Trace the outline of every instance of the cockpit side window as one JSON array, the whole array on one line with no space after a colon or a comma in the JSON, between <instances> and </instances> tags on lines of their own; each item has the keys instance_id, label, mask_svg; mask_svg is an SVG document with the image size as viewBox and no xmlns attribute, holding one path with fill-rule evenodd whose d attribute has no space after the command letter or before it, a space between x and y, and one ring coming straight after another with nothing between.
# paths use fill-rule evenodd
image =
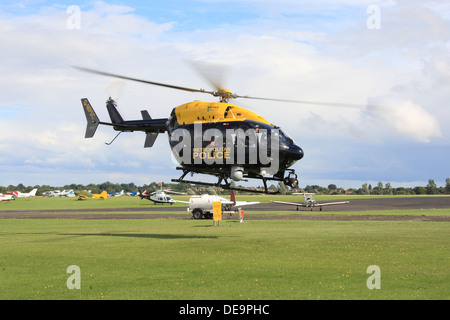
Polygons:
<instances>
[{"instance_id":1,"label":"cockpit side window","mask_svg":"<svg viewBox=\"0 0 450 320\"><path fill-rule=\"evenodd\" d=\"M290 144L293 144L294 143L292 138L287 134L279 128L280 129L278 129L281 135L285 137Z\"/></svg>"}]
</instances>

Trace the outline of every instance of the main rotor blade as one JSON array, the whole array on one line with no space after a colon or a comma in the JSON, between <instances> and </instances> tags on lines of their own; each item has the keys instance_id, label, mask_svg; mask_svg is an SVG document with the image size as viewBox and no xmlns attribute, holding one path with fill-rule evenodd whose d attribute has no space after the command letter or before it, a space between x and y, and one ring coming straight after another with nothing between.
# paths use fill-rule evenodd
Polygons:
<instances>
[{"instance_id":1,"label":"main rotor blade","mask_svg":"<svg viewBox=\"0 0 450 320\"><path fill-rule=\"evenodd\" d=\"M205 93L210 94L217 97L221 97L234 99L241 98L257 100L271 101L313 105L328 106L344 107L348 108L365 109L371 106L368 105L350 104L343 103L327 102L320 102L297 100L278 99L247 96L242 96L226 92L216 91L209 91L202 89L196 89L178 86L145 80L115 74L77 66L73 66L74 68L84 72L107 76L127 80L148 84L165 87L173 89L186 91L191 92ZM207 77L210 82L217 87L221 85L216 81L212 81L212 79Z\"/></svg>"},{"instance_id":2,"label":"main rotor blade","mask_svg":"<svg viewBox=\"0 0 450 320\"><path fill-rule=\"evenodd\" d=\"M324 106L329 106L344 107L348 108L365 109L369 106L365 105L355 104L340 103L330 102L316 102L312 101L294 100L279 99L265 98L246 96L242 96L236 95L236 98L241 98L257 100L271 101L282 102L292 103L303 104L317 105Z\"/></svg>"},{"instance_id":3,"label":"main rotor blade","mask_svg":"<svg viewBox=\"0 0 450 320\"><path fill-rule=\"evenodd\" d=\"M195 89L184 87L167 84L149 81L120 75L91 69L82 67L74 66L73 65L74 68L79 70L85 72L101 75L117 78L127 80L143 83L148 84L165 87L184 91L195 92L213 94L213 92L211 91L207 91L203 89Z\"/></svg>"},{"instance_id":4,"label":"main rotor blade","mask_svg":"<svg viewBox=\"0 0 450 320\"><path fill-rule=\"evenodd\" d=\"M227 66L221 64L209 63L199 61L187 60L190 65L195 71L212 85L216 91L224 89L224 81L226 74L227 70Z\"/></svg>"}]
</instances>

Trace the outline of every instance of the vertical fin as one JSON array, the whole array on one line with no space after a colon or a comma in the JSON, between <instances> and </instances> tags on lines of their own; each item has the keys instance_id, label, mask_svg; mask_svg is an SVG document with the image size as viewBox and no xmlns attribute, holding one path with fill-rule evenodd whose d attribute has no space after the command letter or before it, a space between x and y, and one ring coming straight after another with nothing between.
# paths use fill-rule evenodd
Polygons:
<instances>
[{"instance_id":1,"label":"vertical fin","mask_svg":"<svg viewBox=\"0 0 450 320\"><path fill-rule=\"evenodd\" d=\"M236 203L234 190L231 190L230 201L234 203L235 205Z\"/></svg>"},{"instance_id":2,"label":"vertical fin","mask_svg":"<svg viewBox=\"0 0 450 320\"><path fill-rule=\"evenodd\" d=\"M152 119L147 110L142 110L141 113L144 121L145 120L152 120Z\"/></svg>"},{"instance_id":3,"label":"vertical fin","mask_svg":"<svg viewBox=\"0 0 450 320\"><path fill-rule=\"evenodd\" d=\"M88 99L81 99L83 108L86 116L87 122L87 126L85 136L85 138L92 138L94 135L100 122L98 117L97 116Z\"/></svg>"},{"instance_id":4,"label":"vertical fin","mask_svg":"<svg viewBox=\"0 0 450 320\"><path fill-rule=\"evenodd\" d=\"M149 132L147 133L146 134L146 138L144 148L151 148L154 144L158 136L158 133L153 133Z\"/></svg>"},{"instance_id":5,"label":"vertical fin","mask_svg":"<svg viewBox=\"0 0 450 320\"><path fill-rule=\"evenodd\" d=\"M121 116L116 107L117 106L115 101L113 99L109 98L107 102L107 109L111 119L111 121L113 124L125 122Z\"/></svg>"}]
</instances>

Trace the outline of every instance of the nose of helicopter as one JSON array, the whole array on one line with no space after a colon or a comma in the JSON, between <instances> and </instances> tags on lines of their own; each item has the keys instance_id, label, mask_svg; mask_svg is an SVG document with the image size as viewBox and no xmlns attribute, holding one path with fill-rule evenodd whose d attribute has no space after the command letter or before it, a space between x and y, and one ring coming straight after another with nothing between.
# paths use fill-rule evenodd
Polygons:
<instances>
[{"instance_id":1,"label":"nose of helicopter","mask_svg":"<svg viewBox=\"0 0 450 320\"><path fill-rule=\"evenodd\" d=\"M303 150L298 146L294 144L292 144L289 146L288 153L288 158L294 161L297 161L303 158L304 154Z\"/></svg>"}]
</instances>

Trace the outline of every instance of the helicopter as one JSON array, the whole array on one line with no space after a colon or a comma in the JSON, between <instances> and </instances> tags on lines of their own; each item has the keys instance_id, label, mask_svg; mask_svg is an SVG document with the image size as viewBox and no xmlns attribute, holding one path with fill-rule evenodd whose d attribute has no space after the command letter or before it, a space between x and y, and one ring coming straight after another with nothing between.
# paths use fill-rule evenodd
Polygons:
<instances>
[{"instance_id":1,"label":"helicopter","mask_svg":"<svg viewBox=\"0 0 450 320\"><path fill-rule=\"evenodd\" d=\"M164 204L168 203L169 204L173 205L175 203L184 203L188 204L190 202L175 200L168 194L174 194L183 195L186 193L181 193L170 190L172 189L167 189L163 190L161 181L159 183L160 189L150 193L149 192L148 194L146 189L143 193L140 189L140 193L137 195L142 199L140 200L145 199L152 201L155 205L159 203Z\"/></svg>"},{"instance_id":2,"label":"helicopter","mask_svg":"<svg viewBox=\"0 0 450 320\"><path fill-rule=\"evenodd\" d=\"M331 105L327 103L265 98L238 95L217 85L215 92L202 89L195 89L134 78L87 68L73 66L78 70L94 74L195 93L209 94L220 99L218 102L195 101L186 103L174 108L168 118L153 119L147 110L141 110L142 120L124 120L117 109L117 102L110 97L105 104L112 122L101 122L87 98L81 99L87 122L85 138L93 138L99 125L111 126L118 133L111 143L123 132L143 131L146 135L144 148L152 148L159 134L167 132L172 153L181 166L175 168L183 172L179 179L172 179L172 182L207 185L234 190L250 191L270 194L279 192L268 191L267 181L279 181L292 188L297 188L299 184L298 177L292 166L304 157L304 151L281 128L272 124L260 115L231 103L231 99L252 99L282 102L305 103L320 105ZM248 179L260 179L265 187L263 191L237 187L234 183L242 181L248 182ZM186 180L187 174L203 174L215 176L218 180L214 183ZM340 106L350 106L337 103L331 103Z\"/></svg>"}]
</instances>

